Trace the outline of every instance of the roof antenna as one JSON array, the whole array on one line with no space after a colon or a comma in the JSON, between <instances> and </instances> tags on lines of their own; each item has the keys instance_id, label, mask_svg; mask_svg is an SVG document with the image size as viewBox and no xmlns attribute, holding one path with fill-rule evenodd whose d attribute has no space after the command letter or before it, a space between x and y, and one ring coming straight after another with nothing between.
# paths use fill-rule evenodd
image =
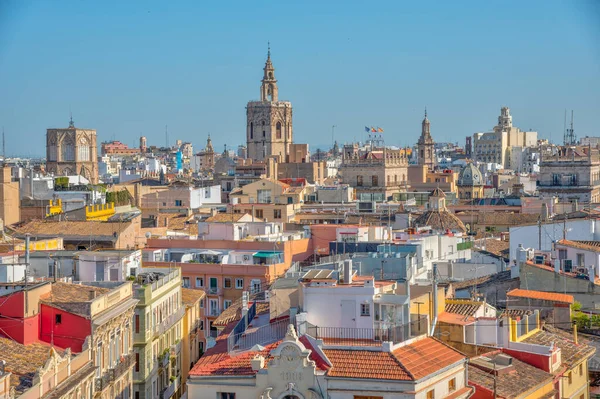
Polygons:
<instances>
[{"instance_id":1,"label":"roof antenna","mask_svg":"<svg viewBox=\"0 0 600 399\"><path fill-rule=\"evenodd\" d=\"M2 149L3 167L6 163L6 159L5 144L5 138L4 125L2 128Z\"/></svg>"}]
</instances>

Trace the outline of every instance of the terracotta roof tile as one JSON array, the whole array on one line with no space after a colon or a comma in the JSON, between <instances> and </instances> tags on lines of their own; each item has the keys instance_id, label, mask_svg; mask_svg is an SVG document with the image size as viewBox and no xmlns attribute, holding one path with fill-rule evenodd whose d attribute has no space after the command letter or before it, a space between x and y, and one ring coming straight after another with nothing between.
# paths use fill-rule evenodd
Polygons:
<instances>
[{"instance_id":1,"label":"terracotta roof tile","mask_svg":"<svg viewBox=\"0 0 600 399\"><path fill-rule=\"evenodd\" d=\"M0 360L6 361L5 370L11 372L10 385L15 388L17 394L20 394L33 386L33 379L37 369L44 365L51 355L51 347L47 345L39 343L35 343L27 345L20 344L10 339L0 337Z\"/></svg>"},{"instance_id":2,"label":"terracotta roof tile","mask_svg":"<svg viewBox=\"0 0 600 399\"><path fill-rule=\"evenodd\" d=\"M33 220L26 223L10 226L20 235L28 233L35 237L80 236L89 237L91 233L95 237L101 236L114 238L113 234L123 231L131 222L126 221L120 222L116 221L112 222L86 221L67 221Z\"/></svg>"},{"instance_id":3,"label":"terracotta roof tile","mask_svg":"<svg viewBox=\"0 0 600 399\"><path fill-rule=\"evenodd\" d=\"M424 337L409 345L404 346L394 351L393 354L413 377L418 380L453 364L465 359L464 355L434 338L428 337Z\"/></svg>"},{"instance_id":4,"label":"terracotta roof tile","mask_svg":"<svg viewBox=\"0 0 600 399\"><path fill-rule=\"evenodd\" d=\"M572 304L574 303L574 297L571 295L552 292L535 291L531 290L519 289L513 289L506 294L510 297L515 297L535 299L543 300L548 301Z\"/></svg>"},{"instance_id":5,"label":"terracotta roof tile","mask_svg":"<svg viewBox=\"0 0 600 399\"><path fill-rule=\"evenodd\" d=\"M558 243L559 244L571 247L583 249L592 251L596 252L600 252L600 241L591 241L573 240L575 241L567 240L559 240Z\"/></svg>"},{"instance_id":6,"label":"terracotta roof tile","mask_svg":"<svg viewBox=\"0 0 600 399\"><path fill-rule=\"evenodd\" d=\"M474 316L476 312L480 309L483 303L475 303L469 300L463 300L454 299L452 300L447 300L445 304L445 312L451 313L464 316Z\"/></svg>"},{"instance_id":7,"label":"terracotta roof tile","mask_svg":"<svg viewBox=\"0 0 600 399\"><path fill-rule=\"evenodd\" d=\"M561 350L562 363L569 367L570 367L582 360L587 358L593 355L595 351L594 347L583 343L575 344L569 335L552 327L544 327L544 329L537 332L530 336L525 338L522 342L547 346L557 345Z\"/></svg>"},{"instance_id":8,"label":"terracotta roof tile","mask_svg":"<svg viewBox=\"0 0 600 399\"><path fill-rule=\"evenodd\" d=\"M453 313L443 312L438 315L438 321L449 324L468 325L473 323L477 320L473 317Z\"/></svg>"},{"instance_id":9,"label":"terracotta roof tile","mask_svg":"<svg viewBox=\"0 0 600 399\"><path fill-rule=\"evenodd\" d=\"M512 363L511 371L497 373L496 380L497 397L508 398L524 397L528 393L532 394L535 390L552 382L554 376L538 368L513 358ZM478 367L477 359L494 358L498 353L486 354L485 357L480 357L472 359L468 367L469 371L469 383L482 387L490 391L494 390L494 375L487 369Z\"/></svg>"},{"instance_id":10,"label":"terracotta roof tile","mask_svg":"<svg viewBox=\"0 0 600 399\"><path fill-rule=\"evenodd\" d=\"M198 301L206 296L205 290L197 289L181 288L182 302L187 305L192 305L196 303Z\"/></svg>"},{"instance_id":11,"label":"terracotta roof tile","mask_svg":"<svg viewBox=\"0 0 600 399\"><path fill-rule=\"evenodd\" d=\"M323 351L333 366L327 374L333 377L372 379L401 380L408 381L413 379L396 358L390 352L376 352L364 350L354 350L324 349Z\"/></svg>"},{"instance_id":12,"label":"terracotta roof tile","mask_svg":"<svg viewBox=\"0 0 600 399\"><path fill-rule=\"evenodd\" d=\"M232 223L237 222L241 219L247 214L243 213L217 213L217 214L206 219L205 222L222 223ZM257 219L256 217L255 220Z\"/></svg>"},{"instance_id":13,"label":"terracotta roof tile","mask_svg":"<svg viewBox=\"0 0 600 399\"><path fill-rule=\"evenodd\" d=\"M110 289L98 287L79 284L57 282L52 284L51 291L41 298L42 302L75 314L83 316L90 316L91 304L90 292L94 291L97 297L110 291Z\"/></svg>"}]
</instances>

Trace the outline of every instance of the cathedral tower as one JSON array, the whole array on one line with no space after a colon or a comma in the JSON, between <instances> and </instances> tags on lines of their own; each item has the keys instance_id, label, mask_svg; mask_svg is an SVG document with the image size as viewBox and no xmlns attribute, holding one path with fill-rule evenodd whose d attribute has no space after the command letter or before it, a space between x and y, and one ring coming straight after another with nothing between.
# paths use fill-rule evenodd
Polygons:
<instances>
[{"instance_id":1,"label":"cathedral tower","mask_svg":"<svg viewBox=\"0 0 600 399\"><path fill-rule=\"evenodd\" d=\"M427 112L425 109L425 114L424 118L422 122L422 130L421 135L418 140L418 164L427 166L431 170L435 167L435 159L434 142L431 136L430 131L430 123L427 117Z\"/></svg>"},{"instance_id":2,"label":"cathedral tower","mask_svg":"<svg viewBox=\"0 0 600 399\"><path fill-rule=\"evenodd\" d=\"M267 59L263 71L263 77L260 92L260 100L247 102L247 142L248 158L256 160L263 160L270 156L279 156L281 162L286 162L289 154L289 146L293 143L292 120L292 106L290 102L278 100L278 87L269 47Z\"/></svg>"}]
</instances>

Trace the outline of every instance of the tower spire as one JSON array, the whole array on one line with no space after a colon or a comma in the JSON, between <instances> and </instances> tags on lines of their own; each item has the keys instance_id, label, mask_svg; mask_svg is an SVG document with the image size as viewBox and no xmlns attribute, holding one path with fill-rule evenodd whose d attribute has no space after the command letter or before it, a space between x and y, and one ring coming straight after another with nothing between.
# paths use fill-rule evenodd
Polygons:
<instances>
[{"instance_id":1,"label":"tower spire","mask_svg":"<svg viewBox=\"0 0 600 399\"><path fill-rule=\"evenodd\" d=\"M74 128L75 126L74 127L74 122L72 116L72 112L70 108L70 117L69 128Z\"/></svg>"},{"instance_id":2,"label":"tower spire","mask_svg":"<svg viewBox=\"0 0 600 399\"><path fill-rule=\"evenodd\" d=\"M425 110L424 115L426 119L427 117L427 109L425 106Z\"/></svg>"},{"instance_id":3,"label":"tower spire","mask_svg":"<svg viewBox=\"0 0 600 399\"><path fill-rule=\"evenodd\" d=\"M270 60L270 40L268 43L268 60Z\"/></svg>"}]
</instances>

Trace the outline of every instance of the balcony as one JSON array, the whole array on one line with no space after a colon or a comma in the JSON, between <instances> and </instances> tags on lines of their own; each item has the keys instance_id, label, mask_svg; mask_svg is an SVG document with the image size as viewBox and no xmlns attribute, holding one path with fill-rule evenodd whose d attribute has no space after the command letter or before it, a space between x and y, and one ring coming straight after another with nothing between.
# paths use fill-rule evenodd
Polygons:
<instances>
[{"instance_id":1,"label":"balcony","mask_svg":"<svg viewBox=\"0 0 600 399\"><path fill-rule=\"evenodd\" d=\"M222 292L222 288L216 287L208 287L210 288L206 289L206 294L209 295L222 295L223 291Z\"/></svg>"},{"instance_id":2,"label":"balcony","mask_svg":"<svg viewBox=\"0 0 600 399\"><path fill-rule=\"evenodd\" d=\"M94 382L95 392L100 392L107 388L111 384L122 376L134 365L135 361L133 354L128 354L121 357L120 362L116 366L112 368L107 370L101 377L96 378Z\"/></svg>"},{"instance_id":3,"label":"balcony","mask_svg":"<svg viewBox=\"0 0 600 399\"><path fill-rule=\"evenodd\" d=\"M170 356L173 357L177 357L178 354L181 353L181 341L178 342L170 347Z\"/></svg>"},{"instance_id":4,"label":"balcony","mask_svg":"<svg viewBox=\"0 0 600 399\"><path fill-rule=\"evenodd\" d=\"M174 396L175 392L178 390L180 383L180 377L177 377L171 382L169 386L161 391L160 395L160 399L168 399Z\"/></svg>"},{"instance_id":5,"label":"balcony","mask_svg":"<svg viewBox=\"0 0 600 399\"><path fill-rule=\"evenodd\" d=\"M212 307L214 308L211 308L208 314L208 316L212 317L216 317L220 315L220 312L218 308L216 307Z\"/></svg>"},{"instance_id":6,"label":"balcony","mask_svg":"<svg viewBox=\"0 0 600 399\"><path fill-rule=\"evenodd\" d=\"M153 331L154 338L158 338L159 336L163 334L179 321L183 316L185 312L185 307L180 307L176 312L170 315L166 318L160 323L154 326Z\"/></svg>"}]
</instances>

